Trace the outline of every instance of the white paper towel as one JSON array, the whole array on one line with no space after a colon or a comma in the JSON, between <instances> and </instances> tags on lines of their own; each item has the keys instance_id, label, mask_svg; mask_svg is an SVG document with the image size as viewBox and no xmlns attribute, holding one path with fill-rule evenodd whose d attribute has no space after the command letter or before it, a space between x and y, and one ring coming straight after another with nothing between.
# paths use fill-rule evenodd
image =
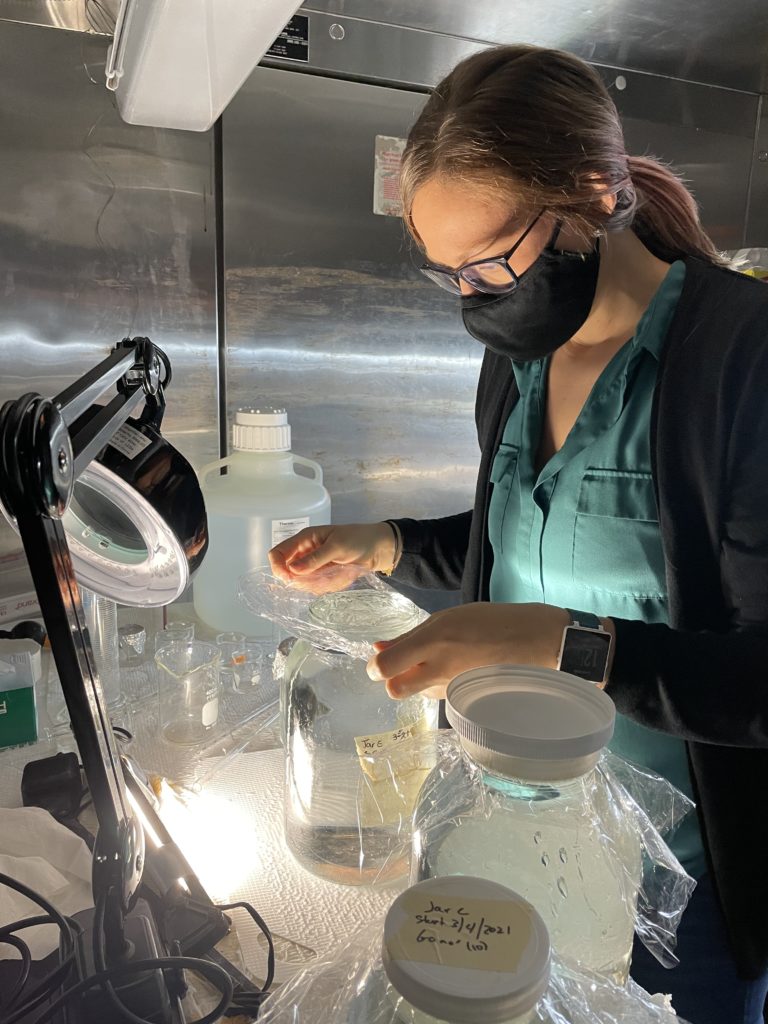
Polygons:
<instances>
[{"instance_id":1,"label":"white paper towel","mask_svg":"<svg viewBox=\"0 0 768 1024\"><path fill-rule=\"evenodd\" d=\"M0 871L33 889L49 901L63 914L68 916L93 906L91 887L91 855L84 841L55 820L49 813L41 808L27 807L23 808L0 808ZM36 904L6 886L0 886L0 926L43 912ZM56 925L44 925L25 930L21 937L29 946L34 960L41 959L58 947L59 933ZM19 955L11 947L3 946L0 950L0 958L15 959Z\"/></svg>"},{"instance_id":2,"label":"white paper towel","mask_svg":"<svg viewBox=\"0 0 768 1024\"><path fill-rule=\"evenodd\" d=\"M381 917L405 884L381 888L343 886L317 878L305 870L294 860L285 843L283 823L283 793L284 755L282 750L271 750L241 755L214 777L206 793L228 801L238 809L238 819L249 821L251 846L249 868L229 892L229 900L243 899L252 904L273 932L276 944L276 978L283 981L318 958L324 958L344 944L355 930L365 922ZM245 963L258 976L263 977L266 960L264 943L257 928L243 912L234 915ZM222 870L227 871L226 854L224 849ZM228 844L228 836L222 835L222 844ZM241 835L236 842L248 842Z\"/></svg>"}]
</instances>

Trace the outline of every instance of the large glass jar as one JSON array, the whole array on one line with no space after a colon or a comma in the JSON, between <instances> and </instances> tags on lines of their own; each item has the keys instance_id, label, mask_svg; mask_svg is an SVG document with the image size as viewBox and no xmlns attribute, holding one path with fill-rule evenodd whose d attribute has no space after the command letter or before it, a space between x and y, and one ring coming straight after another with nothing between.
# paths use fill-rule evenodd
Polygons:
<instances>
[{"instance_id":1,"label":"large glass jar","mask_svg":"<svg viewBox=\"0 0 768 1024\"><path fill-rule=\"evenodd\" d=\"M592 684L560 672L523 667L500 666L475 670L459 677L449 686L446 713L460 740L463 755L435 768L422 789L415 816L412 880L455 874L477 875L509 886L530 901L543 916L555 951L621 983L628 977L641 867L641 842L634 825L622 814L596 765L601 751L612 736L615 714L611 700Z\"/></svg>"},{"instance_id":2,"label":"large glass jar","mask_svg":"<svg viewBox=\"0 0 768 1024\"><path fill-rule=\"evenodd\" d=\"M283 675L286 753L286 842L295 857L305 868L326 879L349 884L384 882L407 873L408 853L403 853L402 830L408 826L417 794L431 766L410 760L398 775L392 775L388 765L379 767L370 756L393 750L413 736L436 726L438 702L417 696L399 702L389 698L382 683L370 681L363 661L298 640L287 659ZM313 603L310 613L315 624L349 639L373 641L391 639L413 628L419 621L419 609L396 592L372 590L327 594Z\"/></svg>"}]
</instances>

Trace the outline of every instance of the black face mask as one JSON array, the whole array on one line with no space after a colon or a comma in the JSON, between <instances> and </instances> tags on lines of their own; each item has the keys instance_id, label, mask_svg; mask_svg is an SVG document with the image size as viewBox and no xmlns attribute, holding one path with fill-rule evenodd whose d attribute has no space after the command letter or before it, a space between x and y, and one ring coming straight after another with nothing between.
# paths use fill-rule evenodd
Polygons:
<instances>
[{"instance_id":1,"label":"black face mask","mask_svg":"<svg viewBox=\"0 0 768 1024\"><path fill-rule=\"evenodd\" d=\"M546 247L525 273L520 276L518 285L512 292L499 296L483 294L461 297L463 323L469 333L492 351L520 362L534 361L550 355L569 340L584 323L591 309L595 294L599 269L599 254L597 244L592 252L583 255L555 250L553 243L559 231L559 225Z\"/></svg>"}]
</instances>

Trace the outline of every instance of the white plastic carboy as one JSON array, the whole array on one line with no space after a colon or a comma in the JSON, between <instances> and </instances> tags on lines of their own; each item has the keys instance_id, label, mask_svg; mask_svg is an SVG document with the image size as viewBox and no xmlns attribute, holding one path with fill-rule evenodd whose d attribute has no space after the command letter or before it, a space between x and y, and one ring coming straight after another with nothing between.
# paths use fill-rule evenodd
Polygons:
<instances>
[{"instance_id":1,"label":"white plastic carboy","mask_svg":"<svg viewBox=\"0 0 768 1024\"><path fill-rule=\"evenodd\" d=\"M211 628L221 631L235 631L266 640L272 637L272 624L256 617L238 600L237 590L239 577L250 570L268 566L268 550L307 527L330 523L331 499L323 484L323 472L318 463L291 452L291 430L285 409L263 407L237 411L233 428L232 455L204 466L199 475L207 511L210 542L209 551L194 580L194 605L197 616ZM297 467L309 471L309 475L299 474ZM226 475L215 472L227 467Z\"/></svg>"}]
</instances>

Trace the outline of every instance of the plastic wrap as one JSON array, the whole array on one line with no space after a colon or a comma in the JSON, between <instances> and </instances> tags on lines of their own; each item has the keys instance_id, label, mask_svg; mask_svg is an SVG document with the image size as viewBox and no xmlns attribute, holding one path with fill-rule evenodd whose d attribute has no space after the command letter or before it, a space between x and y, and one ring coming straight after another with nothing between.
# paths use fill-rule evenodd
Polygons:
<instances>
[{"instance_id":1,"label":"plastic wrap","mask_svg":"<svg viewBox=\"0 0 768 1024\"><path fill-rule=\"evenodd\" d=\"M267 999L259 1018L261 1024L409 1024L414 1019L409 1006L393 992L384 972L381 955L382 921L362 928L337 955L298 974ZM529 1019L534 1024L686 1024L672 1010L664 996L652 996L631 981L622 987L553 956L549 987Z\"/></svg>"},{"instance_id":2,"label":"plastic wrap","mask_svg":"<svg viewBox=\"0 0 768 1024\"><path fill-rule=\"evenodd\" d=\"M768 279L768 248L747 248L743 249L727 251L724 255L730 259L730 268L762 280Z\"/></svg>"},{"instance_id":3,"label":"plastic wrap","mask_svg":"<svg viewBox=\"0 0 768 1024\"><path fill-rule=\"evenodd\" d=\"M636 935L663 965L670 967L678 963L675 952L677 926L696 885L661 837L677 826L694 805L666 779L605 752L594 771L569 784L579 786L580 804L589 808L589 835L582 833L579 840L586 849L593 842L609 852L611 869L619 876L611 883L617 885L630 913L637 903ZM432 873L426 866L430 846L466 819L489 819L505 797L484 783L484 771L464 753L454 732L441 732L419 736L363 760L365 773L388 794L403 788L402 807L409 805L405 797L415 775L431 766L420 794L412 820L402 814L399 824L403 848L412 847L411 878L412 883ZM541 805L536 797L518 802L522 814L531 813L531 835L535 835L534 819ZM616 839L630 835L631 845ZM393 802L390 794L387 809L391 811ZM496 879L513 886L513 880ZM466 873L485 874L480 869Z\"/></svg>"},{"instance_id":4,"label":"plastic wrap","mask_svg":"<svg viewBox=\"0 0 768 1024\"><path fill-rule=\"evenodd\" d=\"M335 593L361 592L370 594L381 593L387 596L389 607L406 609L415 607L407 599L397 594L375 574L365 572L357 567L333 567L329 570L313 573L311 579L296 579L287 583L264 571L256 570L240 578L238 591L240 598L254 614L269 619L297 638L306 641L319 650L341 654L367 662L375 653L371 641L344 634L313 621L310 608L320 596ZM387 635L386 615L389 609L382 609L381 638ZM340 570L346 570L340 577Z\"/></svg>"},{"instance_id":5,"label":"plastic wrap","mask_svg":"<svg viewBox=\"0 0 768 1024\"><path fill-rule=\"evenodd\" d=\"M637 894L637 914L635 932L649 951L665 966L672 967L679 962L675 954L677 927L697 882L688 875L663 838L671 834L688 814L694 812L694 803L663 777L624 760L606 750L602 756L597 768L608 789L641 838L643 853L641 884Z\"/></svg>"}]
</instances>

